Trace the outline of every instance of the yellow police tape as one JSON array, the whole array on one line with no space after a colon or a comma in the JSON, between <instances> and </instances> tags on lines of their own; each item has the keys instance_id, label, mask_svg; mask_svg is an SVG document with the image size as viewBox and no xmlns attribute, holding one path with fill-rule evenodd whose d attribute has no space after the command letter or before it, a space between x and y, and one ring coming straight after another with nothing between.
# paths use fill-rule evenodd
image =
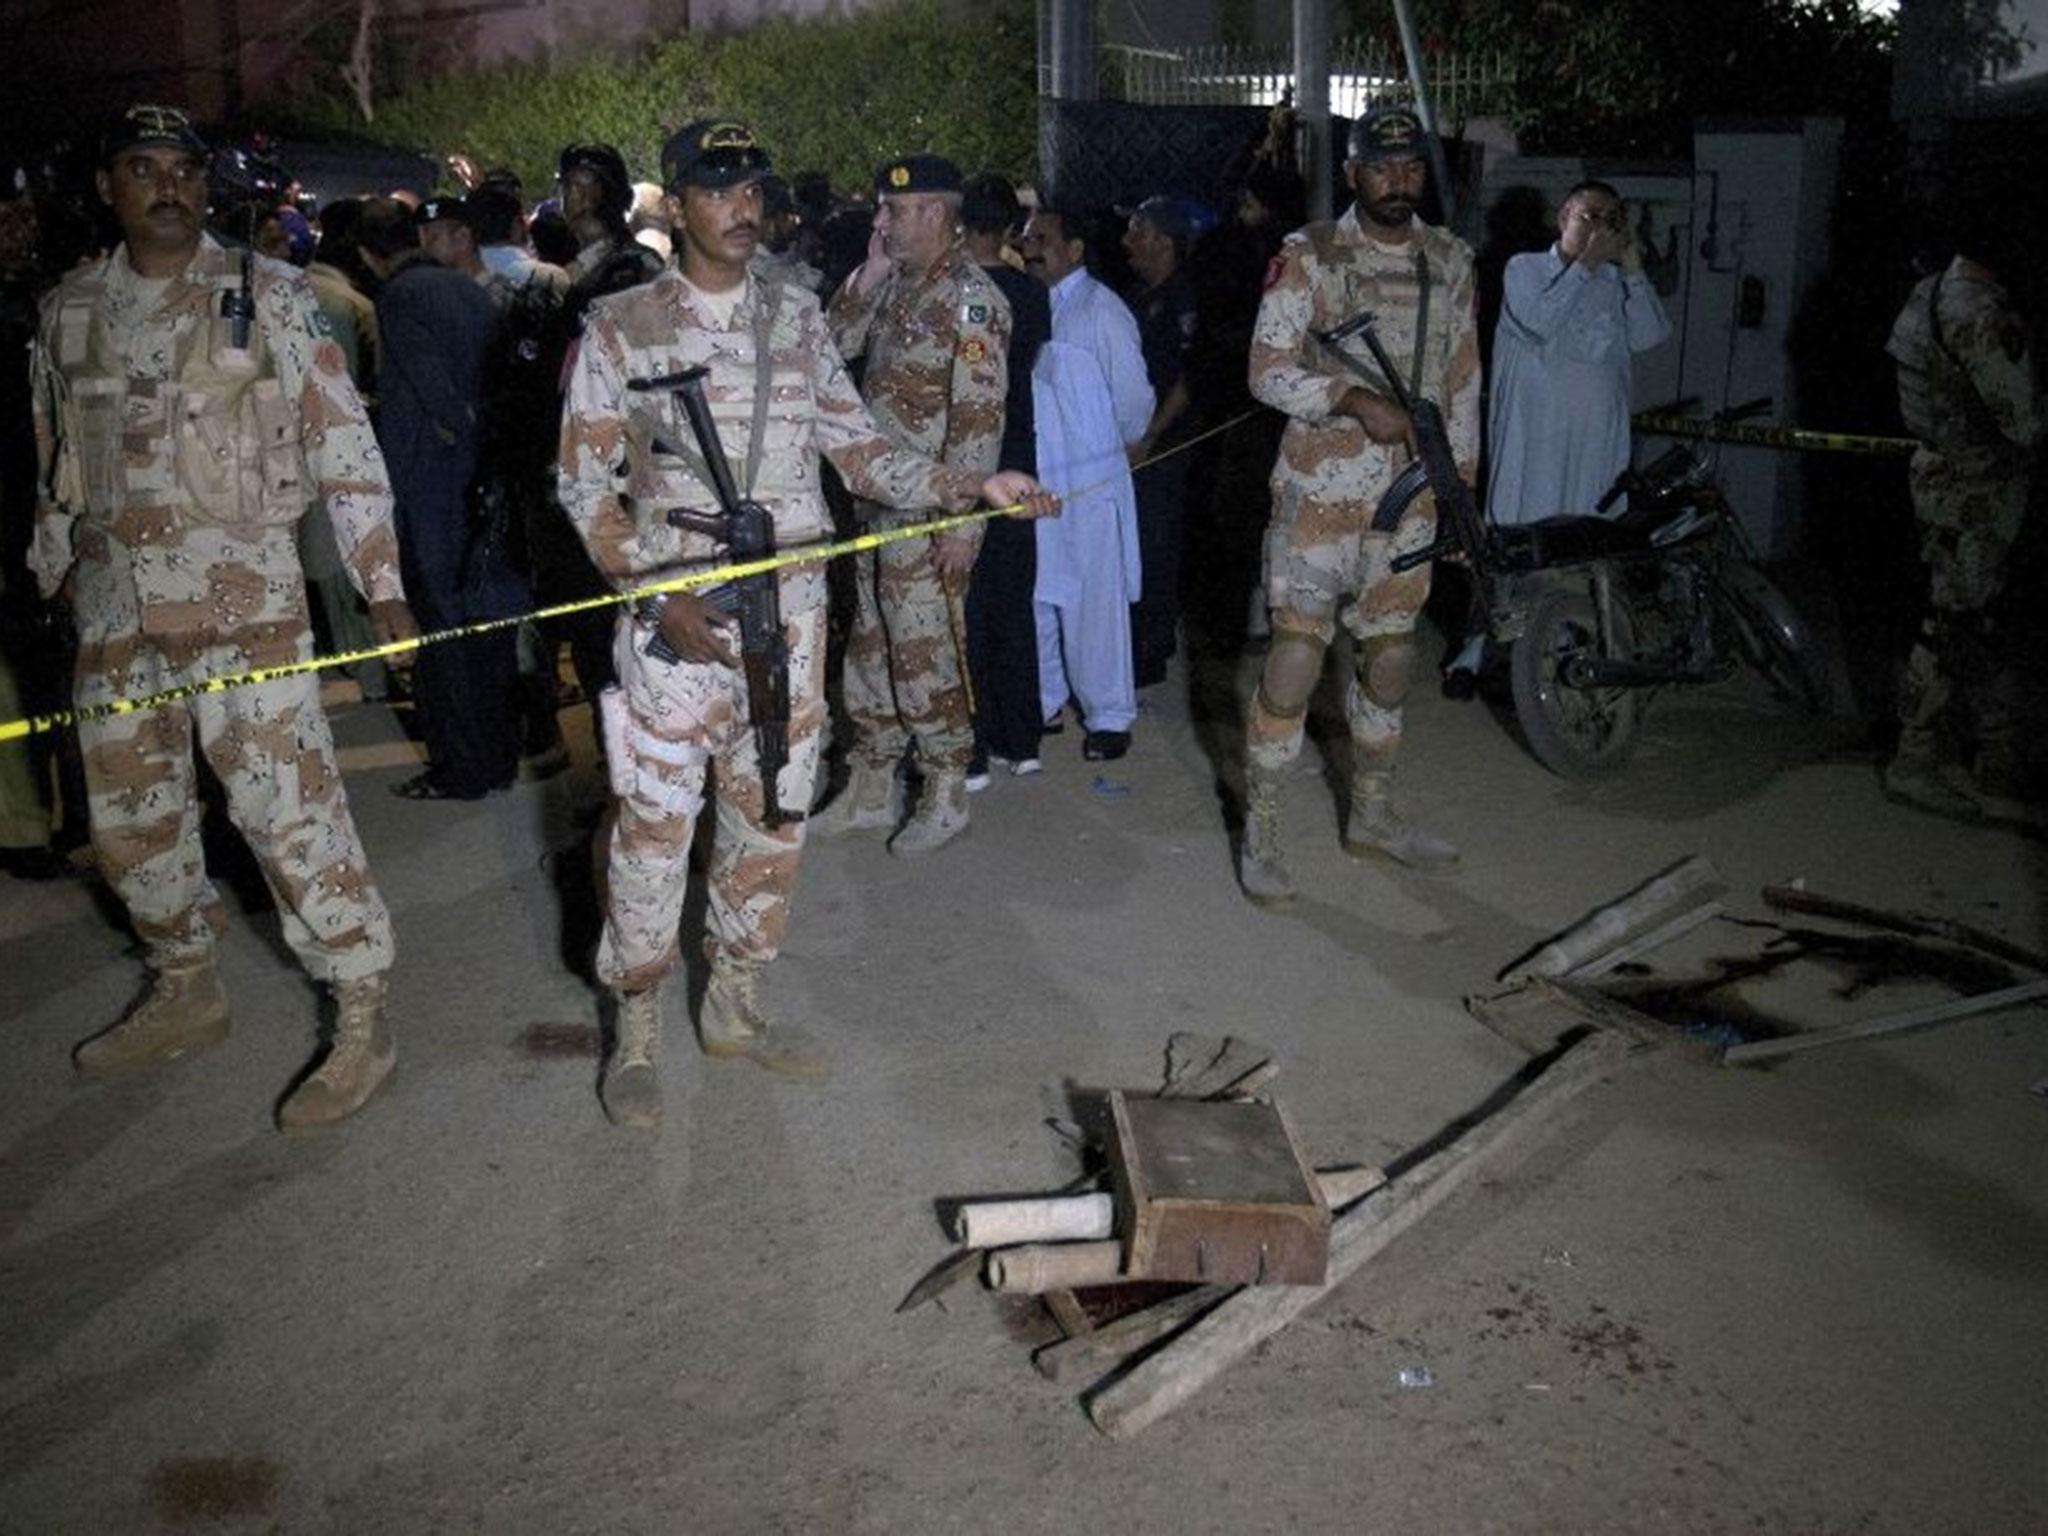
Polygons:
<instances>
[{"instance_id":1,"label":"yellow police tape","mask_svg":"<svg viewBox=\"0 0 2048 1536\"><path fill-rule=\"evenodd\" d=\"M135 698L0 722L0 744L83 722L141 712L202 695L278 680L371 659L395 656L421 647L578 613L635 602L652 595L695 590L754 575L864 552L904 539L935 535L1023 510L1020 504L934 519L827 544L812 545L752 561L709 567L656 581L626 591L555 604L512 617L453 626L404 640L201 680ZM1147 468L1253 418L1258 412L1249 410L1133 467ZM1075 499L1111 482L1112 477L1067 493L1063 499Z\"/></svg>"},{"instance_id":2,"label":"yellow police tape","mask_svg":"<svg viewBox=\"0 0 2048 1536\"><path fill-rule=\"evenodd\" d=\"M1915 439L1870 435L1821 432L1795 428L1751 425L1739 422L1717 423L1710 419L1645 412L1631 418L1635 431L1792 449L1886 455L1912 452L1918 445Z\"/></svg>"}]
</instances>

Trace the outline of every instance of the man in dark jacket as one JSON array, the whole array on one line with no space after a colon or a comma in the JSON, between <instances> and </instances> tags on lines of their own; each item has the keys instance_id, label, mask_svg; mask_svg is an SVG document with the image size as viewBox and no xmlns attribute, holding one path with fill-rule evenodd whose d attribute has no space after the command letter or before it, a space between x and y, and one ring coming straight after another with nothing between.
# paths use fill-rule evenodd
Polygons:
<instances>
[{"instance_id":1,"label":"man in dark jacket","mask_svg":"<svg viewBox=\"0 0 2048 1536\"><path fill-rule=\"evenodd\" d=\"M396 497L402 575L422 629L430 632L482 620L516 615L528 597L509 561L505 520L470 508L482 425L483 363L498 322L498 311L476 280L436 263L419 250L412 214L393 199L377 198L366 205L359 235L363 258L380 279L376 313L382 346L377 433ZM511 784L517 772L516 629L508 628L422 648L414 690L430 763L426 771L393 787L393 792L414 799L475 799Z\"/></svg>"},{"instance_id":2,"label":"man in dark jacket","mask_svg":"<svg viewBox=\"0 0 2048 1536\"><path fill-rule=\"evenodd\" d=\"M1039 692L1035 609L1036 531L1031 522L1000 517L989 522L964 605L969 674L975 695L974 748L966 785L972 791L987 787L991 765L1005 763L1018 775L1038 772L1042 714ZM967 250L1009 301L1013 323L999 469L1035 473L1035 425L1031 373L1041 344L1050 337L1051 319L1045 286L1004 262L1002 245L1022 226L1023 212L1011 183L996 174L982 174L965 183L961 213Z\"/></svg>"}]
</instances>

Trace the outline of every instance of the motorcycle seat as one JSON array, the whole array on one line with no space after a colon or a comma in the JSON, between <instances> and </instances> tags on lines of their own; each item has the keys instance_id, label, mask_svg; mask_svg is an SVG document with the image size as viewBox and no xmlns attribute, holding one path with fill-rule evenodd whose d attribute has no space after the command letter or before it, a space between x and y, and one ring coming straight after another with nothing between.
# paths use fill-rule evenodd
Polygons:
<instances>
[{"instance_id":1,"label":"motorcycle seat","mask_svg":"<svg viewBox=\"0 0 2048 1536\"><path fill-rule=\"evenodd\" d=\"M1701 522L1697 508L1653 504L1633 507L1617 518L1578 514L1556 516L1531 523L1495 527L1496 557L1508 568L1530 570L1647 553L1666 546Z\"/></svg>"}]
</instances>

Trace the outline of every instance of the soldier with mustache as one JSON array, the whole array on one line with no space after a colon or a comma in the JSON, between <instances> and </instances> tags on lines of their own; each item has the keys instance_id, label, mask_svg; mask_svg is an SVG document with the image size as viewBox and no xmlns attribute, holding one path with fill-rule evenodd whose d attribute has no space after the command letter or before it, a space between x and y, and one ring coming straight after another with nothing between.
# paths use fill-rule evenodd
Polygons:
<instances>
[{"instance_id":1,"label":"soldier with mustache","mask_svg":"<svg viewBox=\"0 0 2048 1536\"><path fill-rule=\"evenodd\" d=\"M314 498L325 503L345 567L382 642L406 642L418 633L401 584L387 470L344 361L302 272L262 256L233 257L204 233L208 148L181 111L140 105L124 112L105 141L97 185L123 235L113 255L70 271L45 302L32 359L39 490L30 563L45 595L67 598L78 628L77 704L98 706L312 657L306 588L293 530ZM349 811L316 676L307 672L79 723L94 846L102 872L127 909L152 973L149 991L121 1020L77 1047L76 1067L92 1077L145 1066L215 1045L228 1034L228 1010L212 961L225 910L204 868L193 738L224 789L229 816L260 862L292 950L336 998L332 1045L277 1110L285 1130L329 1124L357 1111L380 1086L396 1060L382 1012L394 938Z\"/></svg>"}]
</instances>

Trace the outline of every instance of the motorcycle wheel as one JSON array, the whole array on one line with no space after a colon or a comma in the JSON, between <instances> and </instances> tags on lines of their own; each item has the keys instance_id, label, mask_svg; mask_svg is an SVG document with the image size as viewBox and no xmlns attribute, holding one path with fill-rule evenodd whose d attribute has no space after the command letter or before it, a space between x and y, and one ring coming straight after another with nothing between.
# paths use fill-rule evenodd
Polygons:
<instances>
[{"instance_id":1,"label":"motorcycle wheel","mask_svg":"<svg viewBox=\"0 0 2048 1536\"><path fill-rule=\"evenodd\" d=\"M1565 778L1592 778L1617 770L1633 752L1641 698L1633 688L1576 688L1563 679L1567 663L1575 656L1596 654L1600 640L1592 601L1580 592L1550 593L1538 602L1511 653L1510 673L1517 718L1533 754L1550 770ZM1613 608L1613 653L1618 660L1634 654L1633 628L1625 608L1618 603Z\"/></svg>"},{"instance_id":2,"label":"motorcycle wheel","mask_svg":"<svg viewBox=\"0 0 2048 1536\"><path fill-rule=\"evenodd\" d=\"M1820 714L1827 705L1827 692L1812 660L1814 649L1810 633L1795 607L1769 579L1747 561L1729 560L1722 569L1719 590L1739 646L1746 660L1759 672L1780 699L1809 713Z\"/></svg>"}]
</instances>

